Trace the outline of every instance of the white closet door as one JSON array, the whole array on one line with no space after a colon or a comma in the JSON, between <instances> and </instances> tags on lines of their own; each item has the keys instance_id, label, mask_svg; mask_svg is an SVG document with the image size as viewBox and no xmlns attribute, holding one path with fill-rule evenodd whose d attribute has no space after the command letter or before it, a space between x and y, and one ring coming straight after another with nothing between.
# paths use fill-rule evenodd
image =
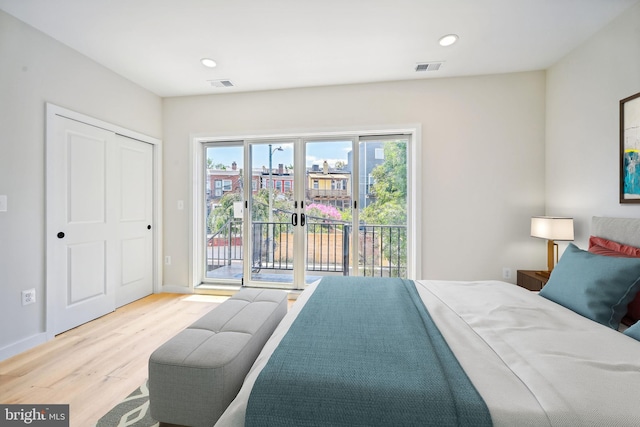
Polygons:
<instances>
[{"instance_id":1,"label":"white closet door","mask_svg":"<svg viewBox=\"0 0 640 427\"><path fill-rule=\"evenodd\" d=\"M119 262L119 272L116 293L116 306L119 307L153 293L153 233L152 229L153 209L153 150L152 145L118 135L116 138L118 147L119 176L117 181L120 207L118 214Z\"/></svg>"},{"instance_id":2,"label":"white closet door","mask_svg":"<svg viewBox=\"0 0 640 427\"><path fill-rule=\"evenodd\" d=\"M57 116L55 137L47 143L47 290L54 301L54 334L60 333L110 312L115 309L115 278L108 265L116 255L117 248L112 239L116 232L114 217L109 203L114 200L114 186L108 184L113 180L115 153L111 148L115 142L115 133Z\"/></svg>"},{"instance_id":3,"label":"white closet door","mask_svg":"<svg viewBox=\"0 0 640 427\"><path fill-rule=\"evenodd\" d=\"M56 115L54 136L47 141L47 288L53 322L53 333L58 334L113 311L117 307L153 293L153 234L152 230L153 206L153 150L152 145L118 135L110 131Z\"/></svg>"}]
</instances>

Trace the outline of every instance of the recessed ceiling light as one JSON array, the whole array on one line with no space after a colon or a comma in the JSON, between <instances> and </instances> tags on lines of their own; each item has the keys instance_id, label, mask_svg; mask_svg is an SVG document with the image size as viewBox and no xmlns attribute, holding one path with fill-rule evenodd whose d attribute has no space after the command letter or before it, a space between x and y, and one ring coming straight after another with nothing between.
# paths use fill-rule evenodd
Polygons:
<instances>
[{"instance_id":1,"label":"recessed ceiling light","mask_svg":"<svg viewBox=\"0 0 640 427\"><path fill-rule=\"evenodd\" d=\"M453 34L449 34L444 36L439 39L439 44L444 47L453 45L459 38L457 35Z\"/></svg>"},{"instance_id":2,"label":"recessed ceiling light","mask_svg":"<svg viewBox=\"0 0 640 427\"><path fill-rule=\"evenodd\" d=\"M216 63L213 59L207 58L202 58L201 61L202 65L206 66L204 67L212 68L216 67L217 64Z\"/></svg>"}]
</instances>

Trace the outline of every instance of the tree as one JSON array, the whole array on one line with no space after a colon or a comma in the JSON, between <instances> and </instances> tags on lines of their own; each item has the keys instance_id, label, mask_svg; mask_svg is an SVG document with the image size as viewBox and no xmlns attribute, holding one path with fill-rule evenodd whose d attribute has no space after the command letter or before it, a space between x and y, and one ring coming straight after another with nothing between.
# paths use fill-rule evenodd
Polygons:
<instances>
[{"instance_id":1,"label":"tree","mask_svg":"<svg viewBox=\"0 0 640 427\"><path fill-rule=\"evenodd\" d=\"M384 150L384 162L373 169L372 174L374 181L372 192L375 200L363 210L362 217L366 224L406 226L407 220L407 166L406 142L400 141L394 141L385 143ZM399 266L406 266L407 255L406 250L407 237L406 232L406 227L391 227L382 229L378 235L379 240L373 244L381 245L384 256L389 260ZM404 275L400 270L391 270L391 274Z\"/></svg>"},{"instance_id":2,"label":"tree","mask_svg":"<svg viewBox=\"0 0 640 427\"><path fill-rule=\"evenodd\" d=\"M242 201L242 195L237 192L224 194L220 200L218 205L213 209L211 211L207 220L207 224L209 233L215 233L228 223L227 222L234 218L234 202Z\"/></svg>"},{"instance_id":3,"label":"tree","mask_svg":"<svg viewBox=\"0 0 640 427\"><path fill-rule=\"evenodd\" d=\"M214 233L218 231L230 221L234 219L234 202L243 201L242 194L238 192L226 193L220 200L218 204L210 213L207 222L209 233ZM292 203L277 190L273 189L273 206L274 210L273 219L274 223L290 223L292 208ZM255 222L268 222L268 189L261 189L256 193L252 195L252 211L251 220Z\"/></svg>"},{"instance_id":4,"label":"tree","mask_svg":"<svg viewBox=\"0 0 640 427\"><path fill-rule=\"evenodd\" d=\"M406 225L407 183L407 165L406 142L402 141L392 141L386 143L384 147L384 162L373 169L371 173L374 179L371 193L376 200L364 209L362 216L366 222L374 224L397 225Z\"/></svg>"},{"instance_id":5,"label":"tree","mask_svg":"<svg viewBox=\"0 0 640 427\"><path fill-rule=\"evenodd\" d=\"M220 163L214 164L213 160L211 158L207 158L207 169L226 170L227 170L227 166L222 163Z\"/></svg>"}]
</instances>

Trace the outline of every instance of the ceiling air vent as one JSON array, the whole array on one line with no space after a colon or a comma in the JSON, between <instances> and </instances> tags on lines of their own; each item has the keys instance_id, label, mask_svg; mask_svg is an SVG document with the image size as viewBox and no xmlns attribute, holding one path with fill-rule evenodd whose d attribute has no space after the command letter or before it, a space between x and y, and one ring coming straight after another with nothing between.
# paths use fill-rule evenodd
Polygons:
<instances>
[{"instance_id":1,"label":"ceiling air vent","mask_svg":"<svg viewBox=\"0 0 640 427\"><path fill-rule=\"evenodd\" d=\"M223 88L234 87L234 85L231 81L226 79L221 79L223 80L209 80L211 86Z\"/></svg>"},{"instance_id":2,"label":"ceiling air vent","mask_svg":"<svg viewBox=\"0 0 640 427\"><path fill-rule=\"evenodd\" d=\"M440 69L440 68L443 64L443 62L430 62L426 63L418 63L415 69L416 72L431 71L436 71Z\"/></svg>"}]
</instances>

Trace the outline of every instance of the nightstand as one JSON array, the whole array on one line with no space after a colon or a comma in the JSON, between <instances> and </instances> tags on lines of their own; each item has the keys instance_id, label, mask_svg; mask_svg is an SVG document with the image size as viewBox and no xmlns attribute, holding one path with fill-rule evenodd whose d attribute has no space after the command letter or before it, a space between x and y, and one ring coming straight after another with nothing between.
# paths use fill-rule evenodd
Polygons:
<instances>
[{"instance_id":1,"label":"nightstand","mask_svg":"<svg viewBox=\"0 0 640 427\"><path fill-rule=\"evenodd\" d=\"M543 286L547 283L548 277L543 276L537 273L539 271L523 270L517 270L517 285L532 291L537 291L541 290Z\"/></svg>"}]
</instances>

